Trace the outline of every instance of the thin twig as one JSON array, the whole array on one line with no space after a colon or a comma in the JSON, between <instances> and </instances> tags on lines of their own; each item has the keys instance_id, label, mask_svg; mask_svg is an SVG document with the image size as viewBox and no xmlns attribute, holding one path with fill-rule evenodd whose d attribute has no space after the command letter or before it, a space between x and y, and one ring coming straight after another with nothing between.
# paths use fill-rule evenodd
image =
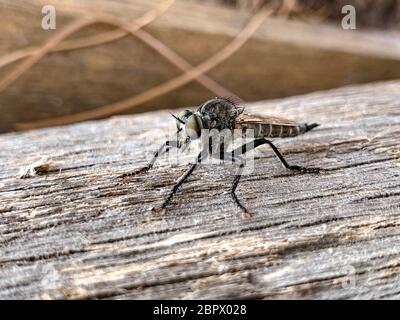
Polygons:
<instances>
[{"instance_id":1,"label":"thin twig","mask_svg":"<svg viewBox=\"0 0 400 320\"><path fill-rule=\"evenodd\" d=\"M15 126L19 130L36 128L59 125L108 116L128 109L148 101L154 98L169 92L180 87L185 84L197 78L217 65L225 60L237 51L251 36L257 29L268 15L272 14L274 11L264 6L259 12L254 15L250 21L242 30L228 45L211 57L191 70L164 83L154 87L142 93L112 104L104 106L91 110L65 116L31 122L19 123Z\"/></svg>"},{"instance_id":2,"label":"thin twig","mask_svg":"<svg viewBox=\"0 0 400 320\"><path fill-rule=\"evenodd\" d=\"M65 40L55 47L50 50L50 52L55 52L79 49L102 44L117 40L127 35L129 32L119 29L109 31L94 35L83 37L77 39ZM162 15L171 7L176 0L165 0L160 5L144 14L130 23L134 26L138 30L149 24ZM9 64L17 61L28 56L34 55L40 48L35 46L14 51L1 57L0 58L0 68Z\"/></svg>"},{"instance_id":3,"label":"thin twig","mask_svg":"<svg viewBox=\"0 0 400 320\"><path fill-rule=\"evenodd\" d=\"M183 71L186 72L193 67L186 61L169 48L146 32L138 29L140 28L136 25L132 25L112 16L104 15L98 15L90 18L92 19L86 24L82 24L82 28L88 26L88 24L101 23L109 24L120 28L126 33L130 33L135 36L148 45L173 64ZM63 39L61 38L71 35L71 32L64 32L61 36L57 34L54 38L50 38L46 44L42 48L36 49L34 53L31 57L27 58L30 62L22 62L20 66L13 70L1 80L0 78L0 92L3 90L30 68L42 57L54 47L51 46L57 46ZM201 75L195 80L197 81L218 96L228 96L237 97L236 95L205 75ZM78 31L80 29L73 28L74 32Z\"/></svg>"},{"instance_id":4,"label":"thin twig","mask_svg":"<svg viewBox=\"0 0 400 320\"><path fill-rule=\"evenodd\" d=\"M94 18L81 18L71 23L62 30L49 39L44 45L34 52L34 54L28 57L7 74L0 81L0 92L1 92L28 70L48 52L52 48L56 46L64 39L78 30L86 26L95 22Z\"/></svg>"}]
</instances>

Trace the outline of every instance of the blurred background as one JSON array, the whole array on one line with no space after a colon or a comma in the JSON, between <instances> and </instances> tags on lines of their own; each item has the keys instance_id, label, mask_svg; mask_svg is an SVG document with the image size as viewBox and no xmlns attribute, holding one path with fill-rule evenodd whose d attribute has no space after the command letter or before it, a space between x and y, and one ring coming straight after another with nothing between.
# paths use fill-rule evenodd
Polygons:
<instances>
[{"instance_id":1,"label":"blurred background","mask_svg":"<svg viewBox=\"0 0 400 320\"><path fill-rule=\"evenodd\" d=\"M400 78L400 0L337 0L327 1L305 0L156 0L150 1L130 0L0 0L1 19L0 50L0 132L30 129L108 117L118 114L126 114L167 108L172 109L198 105L205 100L217 96L234 96L246 101L279 98L347 85Z\"/></svg>"}]
</instances>

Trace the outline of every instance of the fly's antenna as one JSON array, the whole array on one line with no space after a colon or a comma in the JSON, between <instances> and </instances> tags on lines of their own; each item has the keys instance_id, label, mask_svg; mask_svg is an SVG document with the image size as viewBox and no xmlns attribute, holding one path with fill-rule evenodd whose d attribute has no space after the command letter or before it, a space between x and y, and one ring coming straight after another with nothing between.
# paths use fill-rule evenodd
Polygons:
<instances>
[{"instance_id":1,"label":"fly's antenna","mask_svg":"<svg viewBox=\"0 0 400 320\"><path fill-rule=\"evenodd\" d=\"M173 118L174 118L182 124L185 125L185 122L184 122L173 114L171 113L170 113Z\"/></svg>"}]
</instances>

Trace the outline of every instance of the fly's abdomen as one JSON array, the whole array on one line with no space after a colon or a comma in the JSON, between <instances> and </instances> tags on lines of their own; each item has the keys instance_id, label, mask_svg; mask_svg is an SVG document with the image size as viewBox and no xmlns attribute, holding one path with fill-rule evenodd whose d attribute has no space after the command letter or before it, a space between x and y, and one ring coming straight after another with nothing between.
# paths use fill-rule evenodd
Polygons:
<instances>
[{"instance_id":1,"label":"fly's abdomen","mask_svg":"<svg viewBox=\"0 0 400 320\"><path fill-rule=\"evenodd\" d=\"M297 125L293 125L266 123L248 123L243 126L242 124L242 129L245 130L251 129L254 130L254 138L279 138L294 137L298 135L302 134L318 126L318 124L305 124L307 123Z\"/></svg>"}]
</instances>

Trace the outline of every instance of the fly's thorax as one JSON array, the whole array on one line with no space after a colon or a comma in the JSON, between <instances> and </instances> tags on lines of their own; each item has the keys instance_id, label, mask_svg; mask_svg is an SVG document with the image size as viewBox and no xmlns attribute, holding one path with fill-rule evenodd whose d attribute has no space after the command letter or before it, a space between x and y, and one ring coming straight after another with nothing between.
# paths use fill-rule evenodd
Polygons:
<instances>
[{"instance_id":1,"label":"fly's thorax","mask_svg":"<svg viewBox=\"0 0 400 320\"><path fill-rule=\"evenodd\" d=\"M202 134L203 129L222 131L226 129L231 130L235 129L236 118L243 112L243 108L238 107L235 103L226 98L216 98L207 101L201 105L197 111L185 110L179 113L175 120L179 131L184 131L186 136L193 140L199 138Z\"/></svg>"},{"instance_id":2,"label":"fly's thorax","mask_svg":"<svg viewBox=\"0 0 400 320\"><path fill-rule=\"evenodd\" d=\"M232 102L227 99L223 98L217 98L206 101L199 107L198 111L203 121L205 128L210 129L224 130L225 129L233 129L235 126L235 121L239 114L243 112L243 108L239 108Z\"/></svg>"}]
</instances>

